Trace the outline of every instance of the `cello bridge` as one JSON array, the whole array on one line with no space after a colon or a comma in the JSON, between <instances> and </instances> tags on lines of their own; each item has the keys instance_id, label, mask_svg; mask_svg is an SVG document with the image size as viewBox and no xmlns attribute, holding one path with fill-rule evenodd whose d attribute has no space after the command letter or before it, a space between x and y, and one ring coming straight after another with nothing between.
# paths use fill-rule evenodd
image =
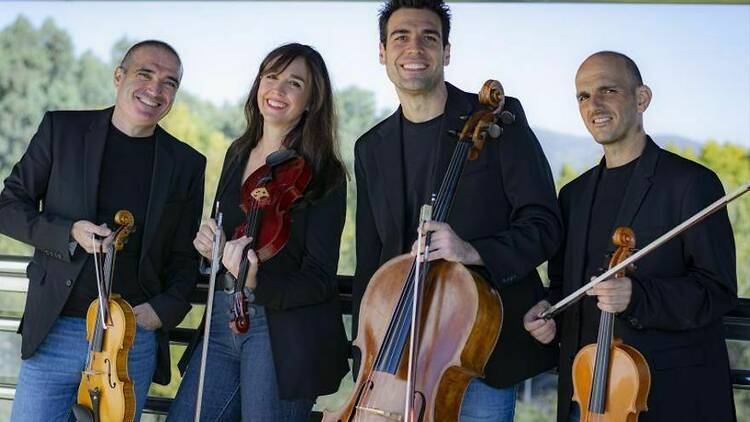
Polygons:
<instances>
[{"instance_id":1,"label":"cello bridge","mask_svg":"<svg viewBox=\"0 0 750 422\"><path fill-rule=\"evenodd\" d=\"M402 415L399 413L387 411L375 408L368 407L362 406L356 406L357 409L364 412L370 413L374 415L380 416L386 419L398 422L402 421L403 419Z\"/></svg>"}]
</instances>

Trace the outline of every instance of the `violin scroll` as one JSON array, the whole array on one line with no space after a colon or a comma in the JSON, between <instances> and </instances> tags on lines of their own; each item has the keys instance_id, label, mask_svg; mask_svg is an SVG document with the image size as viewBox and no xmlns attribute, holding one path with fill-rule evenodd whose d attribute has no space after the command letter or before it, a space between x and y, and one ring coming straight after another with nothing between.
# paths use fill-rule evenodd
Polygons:
<instances>
[{"instance_id":1,"label":"violin scroll","mask_svg":"<svg viewBox=\"0 0 750 422\"><path fill-rule=\"evenodd\" d=\"M134 226L135 221L132 213L127 210L119 210L115 215L114 220L115 224L120 225L116 232L113 244L116 251L121 251L123 248L129 234L135 231Z\"/></svg>"}]
</instances>

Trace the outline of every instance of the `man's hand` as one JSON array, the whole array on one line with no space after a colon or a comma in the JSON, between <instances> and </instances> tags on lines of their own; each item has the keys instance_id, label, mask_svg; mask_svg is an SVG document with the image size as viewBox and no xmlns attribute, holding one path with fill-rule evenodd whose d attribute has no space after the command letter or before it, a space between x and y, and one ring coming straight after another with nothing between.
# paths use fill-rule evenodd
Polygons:
<instances>
[{"instance_id":1,"label":"man's hand","mask_svg":"<svg viewBox=\"0 0 750 422\"><path fill-rule=\"evenodd\" d=\"M137 325L147 330L152 331L159 329L163 325L160 319L152 307L149 303L146 302L141 304L134 307L133 310L136 317L136 321Z\"/></svg>"},{"instance_id":2,"label":"man's hand","mask_svg":"<svg viewBox=\"0 0 750 422\"><path fill-rule=\"evenodd\" d=\"M104 242L92 239L93 235L95 234L101 237L107 237L111 235L112 231L104 224L98 226L86 220L79 220L73 224L70 234L73 239L88 253L101 252L112 240L108 238Z\"/></svg>"},{"instance_id":3,"label":"man's hand","mask_svg":"<svg viewBox=\"0 0 750 422\"><path fill-rule=\"evenodd\" d=\"M222 264L234 277L238 277L240 265L244 249L251 241L252 237L242 237L242 238L226 242L222 259ZM250 265L245 283L248 288L254 289L256 286L256 277L258 269L258 260L257 256L253 250L249 249L247 253L247 258Z\"/></svg>"},{"instance_id":4,"label":"man's hand","mask_svg":"<svg viewBox=\"0 0 750 422\"><path fill-rule=\"evenodd\" d=\"M433 232L430 244L429 261L441 259L448 261L461 263L467 265L482 265L484 264L479 254L473 246L467 242L463 241L453 230L449 224L432 221L427 221L423 227L426 232ZM417 241L415 241L412 247L411 254L417 256Z\"/></svg>"},{"instance_id":5,"label":"man's hand","mask_svg":"<svg viewBox=\"0 0 750 422\"><path fill-rule=\"evenodd\" d=\"M554 319L544 320L538 316L552 305L544 299L532 307L525 315L523 319L524 327L536 340L543 344L549 344L554 339L556 332L556 324Z\"/></svg>"},{"instance_id":6,"label":"man's hand","mask_svg":"<svg viewBox=\"0 0 750 422\"><path fill-rule=\"evenodd\" d=\"M212 251L214 236L219 229L215 219L209 219L202 224L193 241L193 244L196 250L204 257L210 261L212 258ZM221 237L219 252L220 257L223 251L226 241L225 235L222 230Z\"/></svg>"},{"instance_id":7,"label":"man's hand","mask_svg":"<svg viewBox=\"0 0 750 422\"><path fill-rule=\"evenodd\" d=\"M600 310L612 313L618 313L624 311L630 303L632 292L632 281L627 277L612 279L601 282L585 293L590 296L597 296L598 303L597 305Z\"/></svg>"}]
</instances>

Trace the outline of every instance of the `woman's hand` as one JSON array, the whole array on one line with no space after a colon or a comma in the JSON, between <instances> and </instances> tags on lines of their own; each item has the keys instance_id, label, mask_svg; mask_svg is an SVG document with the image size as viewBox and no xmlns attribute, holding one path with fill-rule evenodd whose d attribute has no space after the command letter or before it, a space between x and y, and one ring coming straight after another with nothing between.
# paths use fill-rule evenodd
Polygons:
<instances>
[{"instance_id":1,"label":"woman's hand","mask_svg":"<svg viewBox=\"0 0 750 422\"><path fill-rule=\"evenodd\" d=\"M222 259L222 264L234 277L238 277L240 265L245 247L253 240L249 237L242 237L242 238L226 242ZM245 286L249 288L254 289L256 285L256 278L258 267L258 259L253 249L249 249L246 255L250 266L249 267L247 277L245 281Z\"/></svg>"}]
</instances>

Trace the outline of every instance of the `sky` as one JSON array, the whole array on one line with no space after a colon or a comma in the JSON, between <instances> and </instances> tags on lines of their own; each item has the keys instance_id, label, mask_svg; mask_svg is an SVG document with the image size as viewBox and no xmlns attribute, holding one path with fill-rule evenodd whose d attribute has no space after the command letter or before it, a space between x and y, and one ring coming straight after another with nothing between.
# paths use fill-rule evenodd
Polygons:
<instances>
[{"instance_id":1,"label":"sky","mask_svg":"<svg viewBox=\"0 0 750 422\"><path fill-rule=\"evenodd\" d=\"M603 49L621 51L634 59L655 95L643 123L648 133L674 134L705 142L708 138L750 146L750 5L685 5L449 3L453 13L451 36L451 63L446 69L446 79L466 91L477 91L487 78L501 80L508 95L520 98L532 126L580 136L587 135L576 106L574 80L577 67L589 54ZM78 55L89 49L107 61L112 44L123 36L136 40L156 37L172 44L182 56L185 72L181 88L218 104L243 100L263 56L281 43L295 41L315 46L327 62L334 85L339 88L355 85L375 92L379 108L392 110L398 105L395 92L378 60L377 2L75 2L4 2L0 4L0 29L24 14L38 27L47 17L70 33Z\"/></svg>"}]
</instances>

